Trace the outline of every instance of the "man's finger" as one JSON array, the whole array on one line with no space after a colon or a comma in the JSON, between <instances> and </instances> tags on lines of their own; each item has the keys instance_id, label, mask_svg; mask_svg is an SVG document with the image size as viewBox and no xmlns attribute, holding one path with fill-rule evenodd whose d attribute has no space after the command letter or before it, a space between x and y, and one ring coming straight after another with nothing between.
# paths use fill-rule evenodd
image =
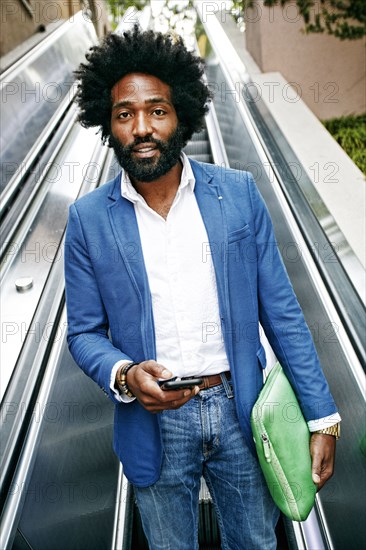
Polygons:
<instances>
[{"instance_id":1,"label":"man's finger","mask_svg":"<svg viewBox=\"0 0 366 550\"><path fill-rule=\"evenodd\" d=\"M159 400L155 400L150 403L143 404L147 410L154 413L161 412L164 410L170 410L179 408L183 405L198 393L195 388L191 390L181 390L179 391L173 390L169 392L163 391L164 400L160 401Z\"/></svg>"},{"instance_id":2,"label":"man's finger","mask_svg":"<svg viewBox=\"0 0 366 550\"><path fill-rule=\"evenodd\" d=\"M319 484L320 480L320 475L317 473L313 471L312 474L312 479L315 484Z\"/></svg>"},{"instance_id":3,"label":"man's finger","mask_svg":"<svg viewBox=\"0 0 366 550\"><path fill-rule=\"evenodd\" d=\"M311 435L310 451L312 458L312 476L313 482L317 485L317 489L320 490L328 479L332 476L334 466L335 448L335 439L333 436L324 434L315 434L317 433Z\"/></svg>"},{"instance_id":4,"label":"man's finger","mask_svg":"<svg viewBox=\"0 0 366 550\"><path fill-rule=\"evenodd\" d=\"M168 379L172 377L173 377L173 373L172 373L162 365L159 364L154 361L145 361L147 362L140 363L140 365L143 369L144 371L153 376L157 378L161 378Z\"/></svg>"},{"instance_id":5,"label":"man's finger","mask_svg":"<svg viewBox=\"0 0 366 550\"><path fill-rule=\"evenodd\" d=\"M320 484L321 464L320 456L317 455L313 457L312 468L312 479L315 484Z\"/></svg>"},{"instance_id":6,"label":"man's finger","mask_svg":"<svg viewBox=\"0 0 366 550\"><path fill-rule=\"evenodd\" d=\"M321 475L324 456L322 445L321 437L313 436L312 437L310 449L312 457L312 479L315 484L319 486L321 479Z\"/></svg>"}]
</instances>

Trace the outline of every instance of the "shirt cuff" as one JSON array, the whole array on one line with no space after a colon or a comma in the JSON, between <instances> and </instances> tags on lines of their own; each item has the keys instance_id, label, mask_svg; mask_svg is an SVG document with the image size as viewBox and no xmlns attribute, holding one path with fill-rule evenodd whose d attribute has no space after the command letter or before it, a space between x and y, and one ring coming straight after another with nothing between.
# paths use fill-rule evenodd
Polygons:
<instances>
[{"instance_id":1,"label":"shirt cuff","mask_svg":"<svg viewBox=\"0 0 366 550\"><path fill-rule=\"evenodd\" d=\"M308 422L309 432L313 432L330 427L340 422L341 420L339 413L336 413L329 416L309 421Z\"/></svg>"},{"instance_id":2,"label":"shirt cuff","mask_svg":"<svg viewBox=\"0 0 366 550\"><path fill-rule=\"evenodd\" d=\"M133 401L137 398L135 397L130 397L120 392L119 391L115 386L116 382L116 374L118 370L120 367L125 365L131 363L131 361L123 360L121 360L114 364L112 368L110 382L110 388L118 402L128 403Z\"/></svg>"}]
</instances>

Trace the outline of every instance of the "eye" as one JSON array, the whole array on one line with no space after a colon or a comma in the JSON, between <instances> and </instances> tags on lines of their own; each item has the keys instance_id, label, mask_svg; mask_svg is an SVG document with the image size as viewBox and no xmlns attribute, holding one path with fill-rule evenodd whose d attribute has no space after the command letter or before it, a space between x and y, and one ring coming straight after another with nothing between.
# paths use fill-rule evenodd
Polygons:
<instances>
[{"instance_id":1,"label":"eye","mask_svg":"<svg viewBox=\"0 0 366 550\"><path fill-rule=\"evenodd\" d=\"M122 119L127 119L130 115L130 113L128 112L122 112L117 115L117 118Z\"/></svg>"},{"instance_id":2,"label":"eye","mask_svg":"<svg viewBox=\"0 0 366 550\"><path fill-rule=\"evenodd\" d=\"M162 116L166 114L166 110L165 112L164 110L160 108L156 108L153 112L155 112L153 113L159 116Z\"/></svg>"}]
</instances>

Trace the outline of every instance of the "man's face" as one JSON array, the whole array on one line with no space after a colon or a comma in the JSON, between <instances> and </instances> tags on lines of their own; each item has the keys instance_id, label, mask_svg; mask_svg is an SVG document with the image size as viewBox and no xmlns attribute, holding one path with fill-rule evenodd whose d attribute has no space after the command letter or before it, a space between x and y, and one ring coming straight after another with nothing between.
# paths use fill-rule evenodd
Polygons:
<instances>
[{"instance_id":1,"label":"man's face","mask_svg":"<svg viewBox=\"0 0 366 550\"><path fill-rule=\"evenodd\" d=\"M130 73L117 82L112 89L112 105L110 142L120 164L127 172L131 178L141 182L149 182L157 179L168 172L178 161L181 151L185 144L174 106L171 101L170 87L159 79L151 75L139 73Z\"/></svg>"}]
</instances>

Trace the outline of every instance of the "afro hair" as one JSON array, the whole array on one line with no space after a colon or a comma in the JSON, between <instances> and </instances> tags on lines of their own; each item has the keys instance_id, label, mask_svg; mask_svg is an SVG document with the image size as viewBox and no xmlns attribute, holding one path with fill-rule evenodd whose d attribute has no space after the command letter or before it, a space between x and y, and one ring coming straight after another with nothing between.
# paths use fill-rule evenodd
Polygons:
<instances>
[{"instance_id":1,"label":"afro hair","mask_svg":"<svg viewBox=\"0 0 366 550\"><path fill-rule=\"evenodd\" d=\"M132 30L125 32L121 35L109 34L100 45L92 47L86 55L87 63L82 63L75 73L79 80L76 99L79 109L79 122L85 127L100 127L103 144L108 141L111 131L111 109L112 105L111 92L114 85L128 73L145 73L156 77L170 86L172 99L183 133L183 137L187 142L194 133L203 128L204 116L208 110L208 103L213 95L203 81L204 61L187 50L181 37L173 38L169 35L141 30L136 24Z\"/></svg>"}]
</instances>

